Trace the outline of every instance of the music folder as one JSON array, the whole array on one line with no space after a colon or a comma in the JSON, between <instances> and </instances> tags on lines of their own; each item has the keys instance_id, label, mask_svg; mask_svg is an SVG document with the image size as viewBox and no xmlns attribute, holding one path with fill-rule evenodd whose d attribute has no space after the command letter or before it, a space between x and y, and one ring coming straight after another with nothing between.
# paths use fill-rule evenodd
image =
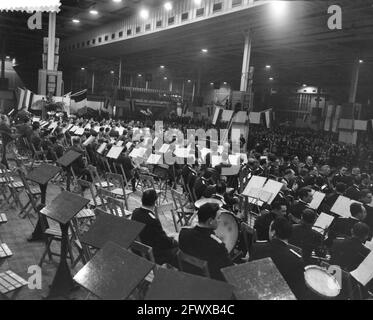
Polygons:
<instances>
[{"instance_id":1,"label":"music folder","mask_svg":"<svg viewBox=\"0 0 373 320\"><path fill-rule=\"evenodd\" d=\"M91 136L87 139L86 139L82 145L85 146L87 146L92 143L95 139L95 137L93 136Z\"/></svg>"},{"instance_id":2,"label":"music folder","mask_svg":"<svg viewBox=\"0 0 373 320\"><path fill-rule=\"evenodd\" d=\"M124 147L116 146L112 146L108 153L107 153L106 157L108 158L117 159L121 153L123 151Z\"/></svg>"},{"instance_id":3,"label":"music folder","mask_svg":"<svg viewBox=\"0 0 373 320\"><path fill-rule=\"evenodd\" d=\"M313 189L313 199L310 204L309 202L309 207L312 209L317 210L324 199L326 195L323 193L318 191L314 191Z\"/></svg>"},{"instance_id":4,"label":"music folder","mask_svg":"<svg viewBox=\"0 0 373 320\"><path fill-rule=\"evenodd\" d=\"M370 252L370 253L356 269L349 273L356 279L356 280L364 286L366 285L372 280L373 276L373 251Z\"/></svg>"},{"instance_id":5,"label":"music folder","mask_svg":"<svg viewBox=\"0 0 373 320\"><path fill-rule=\"evenodd\" d=\"M347 218L351 216L350 211L350 205L355 202L357 203L361 203L343 196L339 196L338 198L332 207L330 211L345 218Z\"/></svg>"},{"instance_id":6,"label":"music folder","mask_svg":"<svg viewBox=\"0 0 373 320\"><path fill-rule=\"evenodd\" d=\"M282 188L283 186L283 184L277 181L269 179L263 187L263 190L268 192L271 193L271 196L266 203L271 204Z\"/></svg>"},{"instance_id":7,"label":"music folder","mask_svg":"<svg viewBox=\"0 0 373 320\"><path fill-rule=\"evenodd\" d=\"M252 188L262 188L264 185L267 179L267 178L259 176L252 176L247 185L242 193L243 195L248 196L249 196L249 190Z\"/></svg>"},{"instance_id":8,"label":"music folder","mask_svg":"<svg viewBox=\"0 0 373 320\"><path fill-rule=\"evenodd\" d=\"M102 153L106 147L107 143L102 143L98 149L97 148L97 153L102 154Z\"/></svg>"},{"instance_id":9,"label":"music folder","mask_svg":"<svg viewBox=\"0 0 373 320\"><path fill-rule=\"evenodd\" d=\"M149 164L153 164L154 165L159 163L161 159L161 156L163 155L157 154L151 154L147 160L148 165Z\"/></svg>"},{"instance_id":10,"label":"music folder","mask_svg":"<svg viewBox=\"0 0 373 320\"><path fill-rule=\"evenodd\" d=\"M163 144L161 148L159 150L160 153L166 153L168 150L170 145L168 144Z\"/></svg>"},{"instance_id":11,"label":"music folder","mask_svg":"<svg viewBox=\"0 0 373 320\"><path fill-rule=\"evenodd\" d=\"M322 212L317 219L314 224L312 229L320 233L322 233L330 226L334 219L334 217L325 213Z\"/></svg>"}]
</instances>

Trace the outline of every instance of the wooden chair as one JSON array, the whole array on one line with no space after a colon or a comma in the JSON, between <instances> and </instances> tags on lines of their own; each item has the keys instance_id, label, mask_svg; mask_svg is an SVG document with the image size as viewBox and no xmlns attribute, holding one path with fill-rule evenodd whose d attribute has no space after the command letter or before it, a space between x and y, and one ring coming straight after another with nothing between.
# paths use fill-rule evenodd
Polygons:
<instances>
[{"instance_id":1,"label":"wooden chair","mask_svg":"<svg viewBox=\"0 0 373 320\"><path fill-rule=\"evenodd\" d=\"M195 212L194 208L190 209L186 208L186 203L187 205L188 201L183 200L183 195L182 193L177 191L178 190L171 189L171 193L172 197L175 207L175 211L177 215L177 224L180 224L181 227L189 225L191 220Z\"/></svg>"},{"instance_id":2,"label":"wooden chair","mask_svg":"<svg viewBox=\"0 0 373 320\"><path fill-rule=\"evenodd\" d=\"M107 173L106 178L107 178L107 182L109 186L108 189L116 196L124 199L126 207L127 211L129 207L128 204L128 197L133 192L125 188L125 182L123 176L119 174L111 173Z\"/></svg>"},{"instance_id":3,"label":"wooden chair","mask_svg":"<svg viewBox=\"0 0 373 320\"><path fill-rule=\"evenodd\" d=\"M13 202L9 204L12 205L13 203L18 207L22 208L22 204L19 197L20 193L24 190L24 186L22 182L23 181L15 181L12 175L14 175L15 171L4 170L4 176L5 180L7 181L7 185L8 189L10 192L10 197L13 198ZM0 169L2 169L3 171L3 167L0 167Z\"/></svg>"},{"instance_id":4,"label":"wooden chair","mask_svg":"<svg viewBox=\"0 0 373 320\"><path fill-rule=\"evenodd\" d=\"M210 278L210 274L208 269L208 265L207 261L200 259L185 253L180 250L177 253L177 258L180 272L181 271L192 273L188 270L188 265L193 267L199 272L192 272L201 275L202 275L208 278Z\"/></svg>"},{"instance_id":5,"label":"wooden chair","mask_svg":"<svg viewBox=\"0 0 373 320\"><path fill-rule=\"evenodd\" d=\"M158 196L157 203L160 204L160 202L161 194L164 193L160 190L156 188L154 179L152 176L144 174L139 174L139 182L140 182L142 187L142 191L143 191L148 188L151 188L155 190Z\"/></svg>"},{"instance_id":6,"label":"wooden chair","mask_svg":"<svg viewBox=\"0 0 373 320\"><path fill-rule=\"evenodd\" d=\"M146 245L138 241L135 241L131 244L130 249L131 251L136 254L142 257L147 260L151 261L151 262L155 263L154 254L153 256L153 251L152 247Z\"/></svg>"},{"instance_id":7,"label":"wooden chair","mask_svg":"<svg viewBox=\"0 0 373 320\"><path fill-rule=\"evenodd\" d=\"M78 185L80 189L80 195L90 200L90 201L89 205L95 208L100 206L102 205L101 200L95 193L93 185L91 182L82 179L78 179L77 182ZM88 190L89 192L88 196L87 194L86 196L85 191Z\"/></svg>"},{"instance_id":8,"label":"wooden chair","mask_svg":"<svg viewBox=\"0 0 373 320\"><path fill-rule=\"evenodd\" d=\"M101 179L99 175L96 167L92 165L88 165L87 168L91 177L92 180L96 188L106 188L110 185L107 184L107 181Z\"/></svg>"},{"instance_id":9,"label":"wooden chair","mask_svg":"<svg viewBox=\"0 0 373 320\"><path fill-rule=\"evenodd\" d=\"M126 210L126 207L125 202L119 199L110 197L107 197L108 208L109 208L111 214L117 216L121 217L130 218L132 214L131 211Z\"/></svg>"},{"instance_id":10,"label":"wooden chair","mask_svg":"<svg viewBox=\"0 0 373 320\"><path fill-rule=\"evenodd\" d=\"M24 189L29 200L23 207L20 213L19 214L22 218L26 217L29 213L31 209L34 209L36 215L37 213L37 204L41 197L41 191L39 186L36 186L30 185L26 178L25 174L22 169L18 168L17 167L17 171L22 182L24 187ZM24 216L23 212L25 212Z\"/></svg>"}]
</instances>

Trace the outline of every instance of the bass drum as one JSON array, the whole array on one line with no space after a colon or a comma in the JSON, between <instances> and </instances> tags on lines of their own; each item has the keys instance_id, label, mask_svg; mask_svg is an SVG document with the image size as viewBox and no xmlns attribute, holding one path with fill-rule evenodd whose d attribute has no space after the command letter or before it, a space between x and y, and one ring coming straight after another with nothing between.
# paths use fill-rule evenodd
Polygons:
<instances>
[{"instance_id":1,"label":"bass drum","mask_svg":"<svg viewBox=\"0 0 373 320\"><path fill-rule=\"evenodd\" d=\"M305 282L308 288L319 296L325 298L333 298L338 296L341 290L341 288L338 282L334 276L328 273L328 271L318 266L314 265L309 266L305 267L304 278L305 276Z\"/></svg>"},{"instance_id":2,"label":"bass drum","mask_svg":"<svg viewBox=\"0 0 373 320\"><path fill-rule=\"evenodd\" d=\"M239 225L236 218L233 214L228 211L221 211L221 212L218 218L218 226L214 233L222 240L226 247L229 253L233 250L237 243L239 235Z\"/></svg>"}]
</instances>

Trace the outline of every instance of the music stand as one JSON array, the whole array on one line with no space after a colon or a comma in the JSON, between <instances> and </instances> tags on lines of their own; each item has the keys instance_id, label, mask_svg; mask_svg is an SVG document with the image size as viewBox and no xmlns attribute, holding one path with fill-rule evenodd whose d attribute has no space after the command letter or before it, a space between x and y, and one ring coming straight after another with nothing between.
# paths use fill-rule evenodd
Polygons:
<instances>
[{"instance_id":1,"label":"music stand","mask_svg":"<svg viewBox=\"0 0 373 320\"><path fill-rule=\"evenodd\" d=\"M145 278L154 267L156 265L122 248L118 245L112 242L108 242L97 253L75 276L74 279L79 285L101 299L108 300L125 300L133 291Z\"/></svg>"},{"instance_id":2,"label":"music stand","mask_svg":"<svg viewBox=\"0 0 373 320\"><path fill-rule=\"evenodd\" d=\"M233 296L233 287L228 283L186 273L163 268L156 268L154 278L146 295L145 300L230 300Z\"/></svg>"},{"instance_id":3,"label":"music stand","mask_svg":"<svg viewBox=\"0 0 373 320\"><path fill-rule=\"evenodd\" d=\"M58 167L50 164L41 164L40 166L34 169L29 173L27 174L26 179L39 184L41 192L41 204L44 205L46 204L46 197L48 182L56 176L62 169ZM36 224L35 228L32 234L32 239L42 239L44 230L47 228L48 224L47 220L43 217L37 212L38 216L38 220Z\"/></svg>"},{"instance_id":4,"label":"music stand","mask_svg":"<svg viewBox=\"0 0 373 320\"><path fill-rule=\"evenodd\" d=\"M106 157L109 158L114 159L118 159L118 158L124 149L124 147L120 146L112 146L108 153L107 153Z\"/></svg>"},{"instance_id":5,"label":"music stand","mask_svg":"<svg viewBox=\"0 0 373 320\"><path fill-rule=\"evenodd\" d=\"M67 295L74 286L70 270L67 263L68 235L68 231L71 219L89 203L89 200L70 192L64 191L57 196L50 204L42 209L40 213L53 220L59 223L62 233L60 262L49 293L48 298Z\"/></svg>"},{"instance_id":6,"label":"music stand","mask_svg":"<svg viewBox=\"0 0 373 320\"><path fill-rule=\"evenodd\" d=\"M61 166L65 168L67 176L66 187L67 191L70 191L71 175L71 167L72 163L80 157L82 156L82 154L78 152L73 150L69 150L68 152L58 159L57 158L57 163L61 165Z\"/></svg>"},{"instance_id":7,"label":"music stand","mask_svg":"<svg viewBox=\"0 0 373 320\"><path fill-rule=\"evenodd\" d=\"M296 298L273 262L271 258L267 258L258 260L238 265L228 267L221 269L226 281L234 286L234 296L239 300L295 300Z\"/></svg>"},{"instance_id":8,"label":"music stand","mask_svg":"<svg viewBox=\"0 0 373 320\"><path fill-rule=\"evenodd\" d=\"M139 222L116 216L110 214L106 214L102 213L96 217L96 221L92 224L87 232L85 232L81 238L81 243L91 246L95 248L100 249L109 241L115 243L125 249L129 248L132 243L137 237L143 229L145 225Z\"/></svg>"}]
</instances>

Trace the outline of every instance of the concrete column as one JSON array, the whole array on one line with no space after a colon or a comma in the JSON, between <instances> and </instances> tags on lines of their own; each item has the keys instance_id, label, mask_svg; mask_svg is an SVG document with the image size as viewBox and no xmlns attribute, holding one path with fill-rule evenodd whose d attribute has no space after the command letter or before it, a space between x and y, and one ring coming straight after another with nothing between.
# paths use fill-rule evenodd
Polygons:
<instances>
[{"instance_id":1,"label":"concrete column","mask_svg":"<svg viewBox=\"0 0 373 320\"><path fill-rule=\"evenodd\" d=\"M49 14L49 18L48 39L48 50L47 65L47 69L50 70L54 70L55 50L55 43L56 23L56 12L50 12Z\"/></svg>"},{"instance_id":2,"label":"concrete column","mask_svg":"<svg viewBox=\"0 0 373 320\"><path fill-rule=\"evenodd\" d=\"M119 66L118 77L118 88L121 88L122 84L122 58L120 58Z\"/></svg>"},{"instance_id":3,"label":"concrete column","mask_svg":"<svg viewBox=\"0 0 373 320\"><path fill-rule=\"evenodd\" d=\"M95 73L93 70L92 75L92 95L94 93L95 81Z\"/></svg>"},{"instance_id":4,"label":"concrete column","mask_svg":"<svg viewBox=\"0 0 373 320\"><path fill-rule=\"evenodd\" d=\"M245 34L244 55L243 53L242 71L241 76L240 91L244 91L246 92L248 87L249 73L250 60L251 52L251 38L250 31L246 31Z\"/></svg>"}]
</instances>

